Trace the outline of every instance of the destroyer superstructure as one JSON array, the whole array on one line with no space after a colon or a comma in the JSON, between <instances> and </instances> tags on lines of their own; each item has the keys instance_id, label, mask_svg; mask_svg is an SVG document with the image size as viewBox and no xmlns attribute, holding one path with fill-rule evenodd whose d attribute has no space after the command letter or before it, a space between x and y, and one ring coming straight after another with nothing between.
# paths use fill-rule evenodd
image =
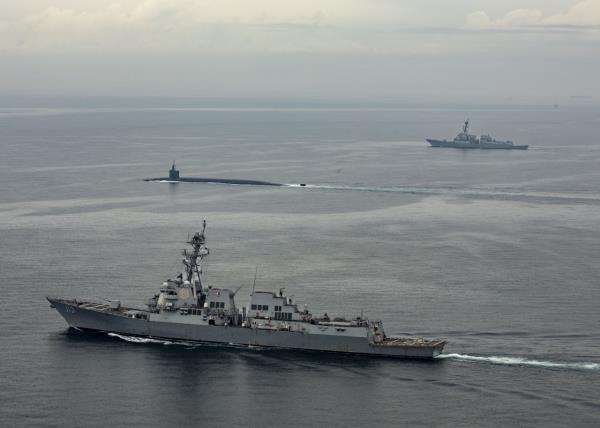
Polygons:
<instances>
[{"instance_id":1,"label":"destroyer superstructure","mask_svg":"<svg viewBox=\"0 0 600 428\"><path fill-rule=\"evenodd\" d=\"M206 242L204 221L202 232L196 233L188 242L192 249L183 251L184 271L174 279L167 280L147 303L146 308L125 307L118 301L95 301L79 298L47 297L52 307L56 308L70 326L83 331L108 332L136 336L165 339L321 351L413 358L433 358L441 353L445 344L445 340L428 340L412 337L387 337L382 321L371 321L361 316L351 319L312 314L306 307L299 309L297 304L280 289L276 292L252 290L250 304L241 308L236 305L235 298L240 289L218 288L207 285L203 278L202 265L209 253Z\"/></svg>"},{"instance_id":2,"label":"destroyer superstructure","mask_svg":"<svg viewBox=\"0 0 600 428\"><path fill-rule=\"evenodd\" d=\"M469 134L469 120L466 120L461 131L452 141L433 139L427 139L431 146L431 147L448 148L471 149L493 149L516 150L527 150L529 145L516 145L511 141L508 140L504 141L495 139L488 135L477 136L473 134Z\"/></svg>"}]
</instances>

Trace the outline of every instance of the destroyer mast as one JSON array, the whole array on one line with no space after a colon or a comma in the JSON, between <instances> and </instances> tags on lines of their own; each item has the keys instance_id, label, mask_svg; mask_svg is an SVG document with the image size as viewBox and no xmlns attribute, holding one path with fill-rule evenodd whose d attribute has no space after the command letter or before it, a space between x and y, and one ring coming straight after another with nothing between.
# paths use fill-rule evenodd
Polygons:
<instances>
[{"instance_id":1,"label":"destroyer mast","mask_svg":"<svg viewBox=\"0 0 600 428\"><path fill-rule=\"evenodd\" d=\"M185 258L181 261L185 265L186 280L192 287L193 296L197 299L199 308L201 305L201 300L203 300L204 294L202 279L202 263L204 258L208 256L210 252L206 244L205 230L206 228L206 220L203 220L202 232L196 232L192 238L187 243L191 245L194 250L190 251L184 249L182 254Z\"/></svg>"}]
</instances>

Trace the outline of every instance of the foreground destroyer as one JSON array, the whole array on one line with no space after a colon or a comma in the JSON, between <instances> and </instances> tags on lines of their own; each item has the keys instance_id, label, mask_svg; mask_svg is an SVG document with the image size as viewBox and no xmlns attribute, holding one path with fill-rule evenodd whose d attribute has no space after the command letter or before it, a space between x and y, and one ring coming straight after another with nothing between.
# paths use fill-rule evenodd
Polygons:
<instances>
[{"instance_id":1,"label":"foreground destroyer","mask_svg":"<svg viewBox=\"0 0 600 428\"><path fill-rule=\"evenodd\" d=\"M511 141L507 140L507 141L496 140L489 135L482 135L478 137L473 134L469 134L469 119L464 124L461 132L455 137L453 141L433 139L427 139L431 146L432 147L450 148L469 149L493 149L516 150L527 150L529 145L516 145Z\"/></svg>"},{"instance_id":2,"label":"foreground destroyer","mask_svg":"<svg viewBox=\"0 0 600 428\"><path fill-rule=\"evenodd\" d=\"M210 252L206 245L205 222L201 233L196 233L188 243L193 248L183 251L184 271L175 279L170 279L164 282L158 293L147 302L147 307L143 309L122 306L119 301L97 301L92 299L47 297L51 305L60 313L70 326L83 331L105 332L162 339L321 351L413 358L433 358L441 353L445 344L445 340L427 340L420 338L387 337L381 321L371 321L360 316L350 320L334 317L313 315L305 306L302 311L281 289L277 292L252 291L250 305L239 309L235 302L236 290L211 287L205 283L201 266Z\"/></svg>"}]
</instances>

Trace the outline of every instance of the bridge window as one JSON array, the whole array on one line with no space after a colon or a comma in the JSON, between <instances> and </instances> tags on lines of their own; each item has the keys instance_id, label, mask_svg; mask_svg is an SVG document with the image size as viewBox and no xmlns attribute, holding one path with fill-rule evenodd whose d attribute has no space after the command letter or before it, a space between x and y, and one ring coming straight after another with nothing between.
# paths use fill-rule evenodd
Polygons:
<instances>
[{"instance_id":1,"label":"bridge window","mask_svg":"<svg viewBox=\"0 0 600 428\"><path fill-rule=\"evenodd\" d=\"M215 302L211 301L210 304L210 308L214 308L215 306Z\"/></svg>"},{"instance_id":2,"label":"bridge window","mask_svg":"<svg viewBox=\"0 0 600 428\"><path fill-rule=\"evenodd\" d=\"M257 306L256 304L252 304L251 306L251 310L257 310Z\"/></svg>"}]
</instances>

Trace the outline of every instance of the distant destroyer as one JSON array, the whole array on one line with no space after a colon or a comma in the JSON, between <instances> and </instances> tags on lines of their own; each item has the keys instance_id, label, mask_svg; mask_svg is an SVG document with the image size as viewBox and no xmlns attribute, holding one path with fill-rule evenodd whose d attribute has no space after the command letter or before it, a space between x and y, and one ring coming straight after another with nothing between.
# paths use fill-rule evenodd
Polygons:
<instances>
[{"instance_id":1,"label":"distant destroyer","mask_svg":"<svg viewBox=\"0 0 600 428\"><path fill-rule=\"evenodd\" d=\"M469 133L469 119L464 124L461 132L455 137L453 141L432 139L427 139L431 146L432 147L468 149L493 149L516 150L527 150L529 145L516 145L511 141L505 141L497 140L488 135L477 136Z\"/></svg>"},{"instance_id":2,"label":"distant destroyer","mask_svg":"<svg viewBox=\"0 0 600 428\"><path fill-rule=\"evenodd\" d=\"M144 181L162 181L175 183L182 182L200 182L205 183L226 184L243 185L266 186L282 186L282 184L264 181L241 179L217 178L189 177L180 177L179 170L176 169L175 163L174 161L171 168L169 171L169 177L146 178Z\"/></svg>"},{"instance_id":3,"label":"distant destroyer","mask_svg":"<svg viewBox=\"0 0 600 428\"><path fill-rule=\"evenodd\" d=\"M236 290L212 287L205 282L202 267L209 251L205 240L205 221L202 232L195 234L189 242L191 250L183 250L184 271L175 279L170 279L164 282L158 293L147 302L146 308L125 307L118 301L98 301L82 298L46 297L52 307L58 311L71 327L82 331L109 332L140 337L239 345L397 357L431 359L440 354L446 342L442 340L427 340L420 338L387 337L381 321L371 321L361 316L349 320L344 318L314 315L305 307L301 310L284 292L283 288L277 292L252 290L250 304L240 309L235 302Z\"/></svg>"}]
</instances>

